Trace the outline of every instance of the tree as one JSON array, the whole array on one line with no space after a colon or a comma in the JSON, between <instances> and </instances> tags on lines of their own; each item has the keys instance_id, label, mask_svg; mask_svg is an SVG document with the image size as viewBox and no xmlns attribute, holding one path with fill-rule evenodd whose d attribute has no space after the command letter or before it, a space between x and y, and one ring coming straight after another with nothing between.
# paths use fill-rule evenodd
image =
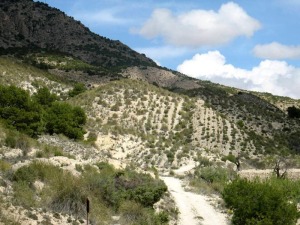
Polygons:
<instances>
[{"instance_id":1,"label":"tree","mask_svg":"<svg viewBox=\"0 0 300 225\"><path fill-rule=\"evenodd\" d=\"M37 93L36 93L33 95L33 99L40 104L44 106L49 106L54 102L58 100L58 97L54 94L51 93L48 88L44 87L39 89L38 89Z\"/></svg>"},{"instance_id":2,"label":"tree","mask_svg":"<svg viewBox=\"0 0 300 225\"><path fill-rule=\"evenodd\" d=\"M0 118L2 118L8 126L14 127L18 130L31 136L36 136L42 132L41 114L42 108L36 102L31 100L29 93L22 89L14 86L0 86Z\"/></svg>"},{"instance_id":3,"label":"tree","mask_svg":"<svg viewBox=\"0 0 300 225\"><path fill-rule=\"evenodd\" d=\"M66 103L58 102L54 102L51 106L47 111L46 116L46 131L50 133L51 134L55 133L57 134L61 133L65 135L70 138L77 139L82 139L85 132L83 128L84 123L85 124L86 120L86 116L84 111L79 107L73 107L70 105Z\"/></svg>"},{"instance_id":4,"label":"tree","mask_svg":"<svg viewBox=\"0 0 300 225\"><path fill-rule=\"evenodd\" d=\"M237 168L237 171L240 171L241 167L240 169L241 164L240 161L240 157L239 156L237 157L236 158L235 162L234 162Z\"/></svg>"},{"instance_id":5,"label":"tree","mask_svg":"<svg viewBox=\"0 0 300 225\"><path fill-rule=\"evenodd\" d=\"M280 158L276 160L275 165L273 171L274 169L274 173L275 173L277 178L285 178L287 174L287 164L286 160L282 159L284 158Z\"/></svg>"}]
</instances>

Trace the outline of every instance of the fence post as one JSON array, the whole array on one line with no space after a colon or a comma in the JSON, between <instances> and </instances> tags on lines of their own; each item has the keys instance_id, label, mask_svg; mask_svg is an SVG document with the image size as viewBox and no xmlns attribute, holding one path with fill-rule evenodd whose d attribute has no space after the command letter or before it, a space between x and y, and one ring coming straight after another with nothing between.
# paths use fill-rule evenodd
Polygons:
<instances>
[{"instance_id":1,"label":"fence post","mask_svg":"<svg viewBox=\"0 0 300 225\"><path fill-rule=\"evenodd\" d=\"M86 200L86 205L87 219L87 225L89 225L89 216L90 206L90 202L88 198Z\"/></svg>"}]
</instances>

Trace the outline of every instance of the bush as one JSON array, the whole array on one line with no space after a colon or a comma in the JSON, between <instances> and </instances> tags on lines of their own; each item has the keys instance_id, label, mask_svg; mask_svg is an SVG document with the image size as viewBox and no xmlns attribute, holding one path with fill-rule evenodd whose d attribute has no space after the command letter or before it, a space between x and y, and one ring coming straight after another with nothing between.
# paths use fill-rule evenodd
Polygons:
<instances>
[{"instance_id":1,"label":"bush","mask_svg":"<svg viewBox=\"0 0 300 225\"><path fill-rule=\"evenodd\" d=\"M71 97L73 97L82 93L87 90L86 86L85 85L81 83L76 83L78 84L75 84L73 89L70 91L69 91L68 95Z\"/></svg>"},{"instance_id":2,"label":"bush","mask_svg":"<svg viewBox=\"0 0 300 225\"><path fill-rule=\"evenodd\" d=\"M41 105L46 106L51 106L51 104L57 100L58 100L58 98L55 94L51 94L51 93L48 88L44 87L39 89L38 89L37 93L34 94L33 97L34 100Z\"/></svg>"},{"instance_id":3,"label":"bush","mask_svg":"<svg viewBox=\"0 0 300 225\"><path fill-rule=\"evenodd\" d=\"M35 193L33 189L25 182L23 181L13 183L14 195L13 201L27 208L36 206Z\"/></svg>"},{"instance_id":4,"label":"bush","mask_svg":"<svg viewBox=\"0 0 300 225\"><path fill-rule=\"evenodd\" d=\"M10 170L11 168L11 164L8 162L4 160L0 159L0 172L6 172Z\"/></svg>"},{"instance_id":5,"label":"bush","mask_svg":"<svg viewBox=\"0 0 300 225\"><path fill-rule=\"evenodd\" d=\"M230 176L226 168L216 167L211 166L209 167L205 167L200 169L195 172L195 175L201 178L207 182L210 183L220 182L224 182L224 183L229 180Z\"/></svg>"},{"instance_id":6,"label":"bush","mask_svg":"<svg viewBox=\"0 0 300 225\"><path fill-rule=\"evenodd\" d=\"M14 86L8 86L8 87L0 85L0 118L2 118L8 126L14 127L18 130L31 136L36 136L40 133L42 128L41 125L41 109L40 105L35 102L30 98L29 93L21 89Z\"/></svg>"},{"instance_id":7,"label":"bush","mask_svg":"<svg viewBox=\"0 0 300 225\"><path fill-rule=\"evenodd\" d=\"M74 213L78 216L85 216L85 204L87 196L83 186L84 185L82 179L78 178L74 176L68 172L64 172L58 179L53 179L50 186L47 191L49 191L51 198L49 202L49 207L53 210L70 214Z\"/></svg>"},{"instance_id":8,"label":"bush","mask_svg":"<svg viewBox=\"0 0 300 225\"><path fill-rule=\"evenodd\" d=\"M32 143L31 144L32 140L26 135L12 130L8 132L5 139L5 145L11 148L18 148L22 150L24 155L25 156L26 156L31 147Z\"/></svg>"},{"instance_id":9,"label":"bush","mask_svg":"<svg viewBox=\"0 0 300 225\"><path fill-rule=\"evenodd\" d=\"M223 191L224 187L228 181L236 177L236 173L233 171L225 168L219 167L210 166L206 167L201 167L201 164L200 167L196 168L194 175L195 175L193 179L191 181L191 185L197 188L201 189L201 191L208 192L215 192L219 193Z\"/></svg>"},{"instance_id":10,"label":"bush","mask_svg":"<svg viewBox=\"0 0 300 225\"><path fill-rule=\"evenodd\" d=\"M233 210L232 224L237 225L269 225L290 225L294 224L299 216L296 204L292 195L293 192L287 192L286 186L279 183L281 181L276 181L268 180L263 182L258 180L252 181L238 179L226 186L223 192L223 197L227 206Z\"/></svg>"},{"instance_id":11,"label":"bush","mask_svg":"<svg viewBox=\"0 0 300 225\"><path fill-rule=\"evenodd\" d=\"M66 103L56 102L55 101L47 111L46 122L46 131L52 134L56 133L57 134L63 134L70 138L77 139L81 139L83 138L83 134L85 133L82 127L85 124L86 120L86 116L83 110L79 107L73 107L70 105Z\"/></svg>"},{"instance_id":12,"label":"bush","mask_svg":"<svg viewBox=\"0 0 300 225\"><path fill-rule=\"evenodd\" d=\"M82 186L82 182L79 178L75 177L70 173L50 164L35 161L29 165L21 167L14 173L13 177L15 194L15 198L18 203L28 207L36 206L40 204L53 210L68 213L75 213L78 215L83 215L85 208L85 202L86 196ZM40 201L36 200L36 195L33 183L38 180L45 183L45 186L42 191Z\"/></svg>"},{"instance_id":13,"label":"bush","mask_svg":"<svg viewBox=\"0 0 300 225\"><path fill-rule=\"evenodd\" d=\"M155 214L153 208L153 204L156 203L167 189L162 180L153 179L150 175L140 174L129 169L123 170L116 170L110 165L106 163L98 163L98 169L90 165L80 169L82 170L81 176L75 176L70 173L50 164L35 161L28 165L17 169L12 176L13 185L15 196L15 203L20 204L26 207L43 207L46 209L61 213L62 212L75 215L81 217L85 215L85 206L86 198L89 197L91 204L91 220L97 224L104 219L99 217L99 213L106 218L111 218L107 215L109 211L123 215L124 220L133 224L151 224L158 225L167 223L168 217L165 213ZM37 191L35 185L36 180L43 183L42 190Z\"/></svg>"},{"instance_id":14,"label":"bush","mask_svg":"<svg viewBox=\"0 0 300 225\"><path fill-rule=\"evenodd\" d=\"M50 93L50 91L46 88L42 88L31 98L28 92L14 86L10 86L8 87L0 85L0 118L10 127L14 127L19 131L33 137L36 137L43 132L47 132L51 134L55 133L59 134L61 133L70 138L77 139L82 139L85 132L84 131L82 126L86 123L86 116L84 111L79 107L73 107L67 103L55 102L57 99L56 95ZM6 142L13 147L14 146L14 142L13 138L9 137L11 139Z\"/></svg>"},{"instance_id":15,"label":"bush","mask_svg":"<svg viewBox=\"0 0 300 225\"><path fill-rule=\"evenodd\" d=\"M223 156L221 160L225 162L227 160L233 163L236 163L237 161L236 157L232 154L228 154L227 156Z\"/></svg>"},{"instance_id":16,"label":"bush","mask_svg":"<svg viewBox=\"0 0 300 225\"><path fill-rule=\"evenodd\" d=\"M130 224L149 225L147 224L159 225L168 224L169 218L168 220L168 215L165 211L156 214L148 208L145 208L141 205L133 201L124 201L120 206L120 207L119 211L121 215L121 219L124 224Z\"/></svg>"}]
</instances>

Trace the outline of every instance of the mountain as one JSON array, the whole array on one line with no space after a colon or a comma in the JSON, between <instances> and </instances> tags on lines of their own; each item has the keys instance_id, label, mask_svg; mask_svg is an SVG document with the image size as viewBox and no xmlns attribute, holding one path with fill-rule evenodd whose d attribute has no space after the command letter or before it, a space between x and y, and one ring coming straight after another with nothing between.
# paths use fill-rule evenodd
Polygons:
<instances>
[{"instance_id":1,"label":"mountain","mask_svg":"<svg viewBox=\"0 0 300 225\"><path fill-rule=\"evenodd\" d=\"M158 174L169 175L181 169L197 167L195 174L189 169L191 175L185 178L197 177L192 183L196 184L207 176L218 176L223 177L224 173L235 174L237 157L241 164L241 168L272 168L275 160L284 158L293 167L300 167L300 119L287 113L293 106L296 111L300 109L300 100L280 96L237 89L206 81L193 79L181 73L157 66L152 60L121 43L95 34L79 22L62 12L43 3L30 0L1 0L0 5L0 84L6 86L13 85L28 91L28 95L35 99L37 92L45 87L57 96L56 101L68 109L66 105L82 108L86 114L85 133L83 140L72 140L64 133L52 134L41 129L38 137L30 137L24 134L23 129L16 130L14 125L17 121L21 127L26 127L27 119L36 114L30 114L24 118L10 108L2 111L2 104L0 108L1 117L0 124L0 202L9 206L5 208L0 206L0 223L8 224L16 222L14 211L19 210L21 221L44 224L84 223L86 197L90 197L93 204L91 219L95 224L103 223L110 224L115 223L115 213L122 224L140 224L145 221L149 224L166 224L167 219L176 220L177 212L173 202L169 195L162 195L166 188L157 178ZM35 107L41 113L42 123L49 110L47 105ZM6 116L12 116L12 122L9 127L5 122ZM154 207L159 207L161 214L154 213ZM209 179L202 188L214 183ZM196 172L204 168L209 170L201 174ZM72 96L69 92L77 89L78 92ZM216 184L213 189L222 189Z\"/></svg>"},{"instance_id":2,"label":"mountain","mask_svg":"<svg viewBox=\"0 0 300 225\"><path fill-rule=\"evenodd\" d=\"M134 51L119 41L114 41L91 32L87 27L55 8L50 7L46 4L41 2L34 2L30 0L4 0L0 2L0 19L1 17L0 28L1 32L0 37L0 47L13 51L15 48L30 49L36 48L56 50L62 52L70 54L90 64L105 67L119 67L131 65L147 65L155 66L156 64L150 59Z\"/></svg>"}]
</instances>

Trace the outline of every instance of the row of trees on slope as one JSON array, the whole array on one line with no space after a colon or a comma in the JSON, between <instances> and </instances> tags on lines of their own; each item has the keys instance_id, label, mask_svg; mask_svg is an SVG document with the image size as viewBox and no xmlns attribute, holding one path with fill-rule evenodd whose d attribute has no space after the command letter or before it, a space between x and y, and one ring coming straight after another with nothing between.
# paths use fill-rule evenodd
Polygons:
<instances>
[{"instance_id":1,"label":"row of trees on slope","mask_svg":"<svg viewBox=\"0 0 300 225\"><path fill-rule=\"evenodd\" d=\"M54 94L51 94L47 88L41 88L31 97L28 92L20 88L13 86L6 86L0 85L0 119L7 125L30 136L35 137L43 133L47 133L51 134L55 133L59 134L63 134L68 137L74 139L79 139L83 138L84 131L83 126L86 121L86 116L84 111L79 107L74 107L67 103L58 101L58 97Z\"/></svg>"}]
</instances>

